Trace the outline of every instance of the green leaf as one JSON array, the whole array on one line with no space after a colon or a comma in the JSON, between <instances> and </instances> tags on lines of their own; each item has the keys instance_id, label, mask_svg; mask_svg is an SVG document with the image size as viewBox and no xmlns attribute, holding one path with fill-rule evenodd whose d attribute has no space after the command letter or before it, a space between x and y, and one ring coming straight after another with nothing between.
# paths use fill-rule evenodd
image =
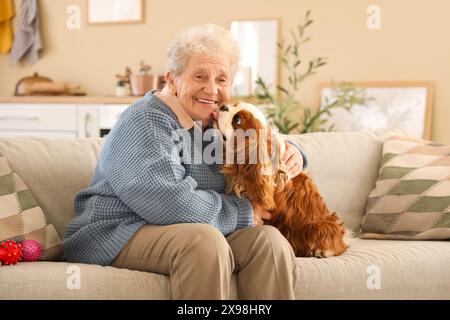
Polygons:
<instances>
[{"instance_id":1,"label":"green leaf","mask_svg":"<svg viewBox=\"0 0 450 320\"><path fill-rule=\"evenodd\" d=\"M294 42L297 42L297 37L295 33L294 34L293 30L289 30L290 33L292 37Z\"/></svg>"},{"instance_id":2,"label":"green leaf","mask_svg":"<svg viewBox=\"0 0 450 320\"><path fill-rule=\"evenodd\" d=\"M284 53L284 55L287 55L291 49L292 47L290 44L286 49Z\"/></svg>"},{"instance_id":3,"label":"green leaf","mask_svg":"<svg viewBox=\"0 0 450 320\"><path fill-rule=\"evenodd\" d=\"M281 86L277 85L277 89L283 92L288 95L289 93L286 89Z\"/></svg>"}]
</instances>

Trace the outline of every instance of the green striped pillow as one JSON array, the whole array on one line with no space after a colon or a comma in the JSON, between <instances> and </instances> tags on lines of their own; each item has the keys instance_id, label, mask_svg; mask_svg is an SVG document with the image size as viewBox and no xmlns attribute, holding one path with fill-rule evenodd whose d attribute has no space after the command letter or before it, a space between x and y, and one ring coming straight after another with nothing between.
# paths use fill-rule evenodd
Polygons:
<instances>
[{"instance_id":1,"label":"green striped pillow","mask_svg":"<svg viewBox=\"0 0 450 320\"><path fill-rule=\"evenodd\" d=\"M375 189L370 194L367 202L366 213L362 220L361 227L362 231L361 238L420 240L443 239L450 239L450 146L442 145L429 141L419 140L412 138L395 136L384 142L382 159L378 178Z\"/></svg>"},{"instance_id":2,"label":"green striped pillow","mask_svg":"<svg viewBox=\"0 0 450 320\"><path fill-rule=\"evenodd\" d=\"M61 241L53 225L48 223L46 216L36 202L32 194L22 179L15 173L11 170L6 158L0 152L0 243L8 239L20 242L26 239L30 239L38 241L44 251L40 260L52 260L58 258L62 254L60 243Z\"/></svg>"}]
</instances>

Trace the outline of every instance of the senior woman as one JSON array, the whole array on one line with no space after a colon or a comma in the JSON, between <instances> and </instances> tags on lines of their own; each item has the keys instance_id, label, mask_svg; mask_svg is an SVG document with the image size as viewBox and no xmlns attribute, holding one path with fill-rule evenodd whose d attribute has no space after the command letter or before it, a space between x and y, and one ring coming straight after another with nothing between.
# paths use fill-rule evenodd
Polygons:
<instances>
[{"instance_id":1,"label":"senior woman","mask_svg":"<svg viewBox=\"0 0 450 320\"><path fill-rule=\"evenodd\" d=\"M79 192L75 199L75 217L67 229L63 242L64 253L67 261L105 265L169 275L172 299L230 299L230 280L233 272L237 274L239 299L293 299L295 282L298 272L294 254L289 244L276 228L262 224L264 219L270 218L270 213L262 208L253 207L251 203L232 194L225 194L225 178L219 171L219 166L188 161L173 153L177 147L172 135L177 129L185 129L191 134L196 130L203 130L216 115L219 107L230 99L231 84L239 59L239 48L229 31L214 25L188 28L177 35L169 49L165 88L161 91L152 91L127 109L107 137L98 160L90 187ZM304 160L300 151L288 142L285 159L290 175L295 176L302 171Z\"/></svg>"}]
</instances>

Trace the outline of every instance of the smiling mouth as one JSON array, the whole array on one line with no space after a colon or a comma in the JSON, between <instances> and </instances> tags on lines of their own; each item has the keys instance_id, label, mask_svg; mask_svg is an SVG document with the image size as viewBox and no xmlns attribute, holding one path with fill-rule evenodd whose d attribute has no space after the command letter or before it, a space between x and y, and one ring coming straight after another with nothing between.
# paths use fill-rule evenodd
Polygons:
<instances>
[{"instance_id":1,"label":"smiling mouth","mask_svg":"<svg viewBox=\"0 0 450 320\"><path fill-rule=\"evenodd\" d=\"M195 100L201 103L213 105L213 104L217 104L219 102L215 100L204 99L200 98L195 98Z\"/></svg>"}]
</instances>

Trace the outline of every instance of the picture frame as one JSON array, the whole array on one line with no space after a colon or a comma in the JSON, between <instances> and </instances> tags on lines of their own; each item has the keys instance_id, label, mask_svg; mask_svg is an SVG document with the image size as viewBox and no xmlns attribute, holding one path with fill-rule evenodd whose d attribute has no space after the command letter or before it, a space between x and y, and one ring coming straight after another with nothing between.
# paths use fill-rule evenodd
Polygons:
<instances>
[{"instance_id":1,"label":"picture frame","mask_svg":"<svg viewBox=\"0 0 450 320\"><path fill-rule=\"evenodd\" d=\"M144 0L87 0L87 10L88 24L94 25L95 24L129 23L140 23L144 22Z\"/></svg>"},{"instance_id":2,"label":"picture frame","mask_svg":"<svg viewBox=\"0 0 450 320\"><path fill-rule=\"evenodd\" d=\"M363 89L368 100L365 106L359 105L353 106L350 111L341 108L331 109L329 116L325 116L326 121L321 127L322 130L327 131L333 126L333 131L375 131L380 130L391 131L425 140L431 139L431 128L432 112L434 89L434 83L430 81L398 82L389 81L382 82L346 82L358 89ZM319 85L319 108L324 108L327 97L329 103L333 100L332 96L333 88L338 82L321 82Z\"/></svg>"}]
</instances>

